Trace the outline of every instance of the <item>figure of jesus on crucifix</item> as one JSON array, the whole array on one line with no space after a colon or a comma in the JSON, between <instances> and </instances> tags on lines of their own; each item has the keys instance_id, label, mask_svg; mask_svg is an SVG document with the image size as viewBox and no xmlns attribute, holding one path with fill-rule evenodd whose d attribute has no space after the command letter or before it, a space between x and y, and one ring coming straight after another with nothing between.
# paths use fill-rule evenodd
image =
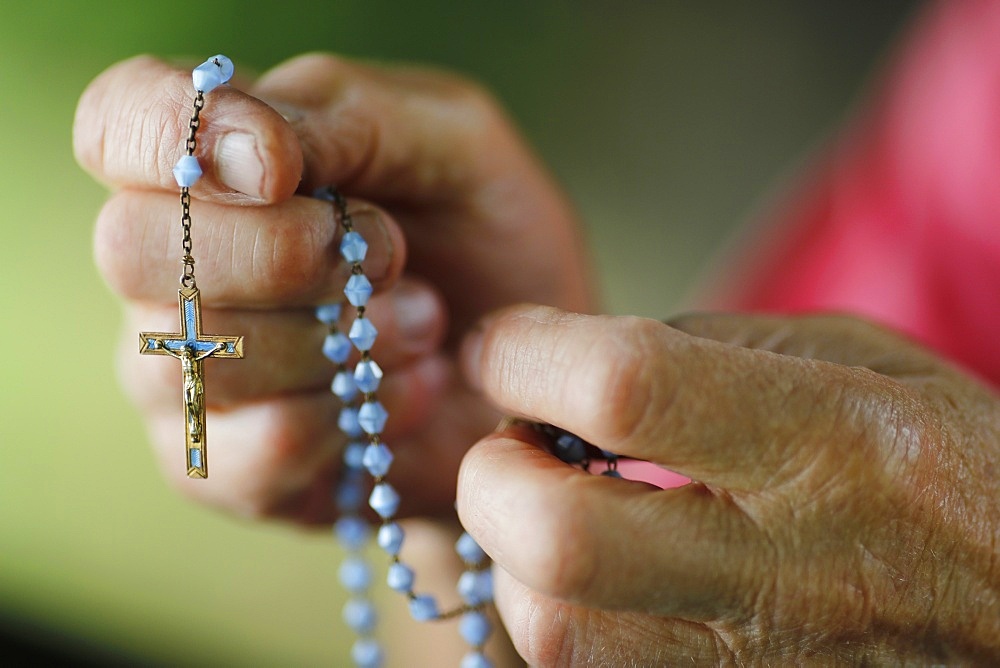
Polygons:
<instances>
[{"instance_id":1,"label":"figure of jesus on crucifix","mask_svg":"<svg viewBox=\"0 0 1000 668\"><path fill-rule=\"evenodd\" d=\"M203 335L201 329L200 292L195 288L184 288L179 291L179 303L182 327L182 333L140 332L140 353L171 356L181 361L182 373L183 403L185 416L185 432L188 477L207 478L207 449L205 423L205 397L203 361L208 357L225 358L243 358L243 337Z\"/></svg>"},{"instance_id":2,"label":"figure of jesus on crucifix","mask_svg":"<svg viewBox=\"0 0 1000 668\"><path fill-rule=\"evenodd\" d=\"M227 344L221 342L217 343L214 347L198 355L192 346L186 345L176 351L164 346L162 341L156 341L157 347L162 346L165 353L180 360L182 364L183 382L183 393L187 418L188 434L193 442L201 443L204 426L204 384L200 367L197 363L225 349Z\"/></svg>"}]
</instances>

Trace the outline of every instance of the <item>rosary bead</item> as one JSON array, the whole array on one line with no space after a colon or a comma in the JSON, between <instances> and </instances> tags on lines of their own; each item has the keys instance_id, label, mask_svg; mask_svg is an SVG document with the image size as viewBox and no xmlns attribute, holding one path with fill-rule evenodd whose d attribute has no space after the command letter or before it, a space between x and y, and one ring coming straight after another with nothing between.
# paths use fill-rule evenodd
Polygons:
<instances>
[{"instance_id":1,"label":"rosary bead","mask_svg":"<svg viewBox=\"0 0 1000 668\"><path fill-rule=\"evenodd\" d=\"M337 373L331 383L331 392L343 402L349 402L357 396L359 387L356 385L354 377L350 372L344 370Z\"/></svg>"},{"instance_id":2,"label":"rosary bead","mask_svg":"<svg viewBox=\"0 0 1000 668\"><path fill-rule=\"evenodd\" d=\"M377 533L377 543L385 552L391 556L398 556L401 549L405 534L402 528L399 524L393 522L384 525L380 527Z\"/></svg>"},{"instance_id":3,"label":"rosary bead","mask_svg":"<svg viewBox=\"0 0 1000 668\"><path fill-rule=\"evenodd\" d=\"M463 532L455 545L455 550L464 562L477 565L483 562L486 558L486 554L482 549L467 532Z\"/></svg>"},{"instance_id":4,"label":"rosary bead","mask_svg":"<svg viewBox=\"0 0 1000 668\"><path fill-rule=\"evenodd\" d=\"M363 559L359 557L349 557L341 563L339 571L339 578L344 587L349 591L355 593L363 592L369 588L371 584L371 569L368 563Z\"/></svg>"},{"instance_id":5,"label":"rosary bead","mask_svg":"<svg viewBox=\"0 0 1000 668\"><path fill-rule=\"evenodd\" d=\"M351 657L355 664L359 668L380 668L384 660L384 656L381 647L377 641L371 638L360 638L352 645Z\"/></svg>"},{"instance_id":6,"label":"rosary bead","mask_svg":"<svg viewBox=\"0 0 1000 668\"><path fill-rule=\"evenodd\" d=\"M474 647L480 647L484 645L492 630L492 626L488 618L482 612L476 611L472 611L464 614L461 619L459 625L459 631L464 640L470 645Z\"/></svg>"},{"instance_id":7,"label":"rosary bead","mask_svg":"<svg viewBox=\"0 0 1000 668\"><path fill-rule=\"evenodd\" d=\"M318 320L324 324L331 325L335 323L339 320L341 313L341 303L330 303L322 305L316 307L315 311L315 315Z\"/></svg>"},{"instance_id":8,"label":"rosary bead","mask_svg":"<svg viewBox=\"0 0 1000 668\"><path fill-rule=\"evenodd\" d=\"M355 441L349 443L345 448L342 459L345 466L351 469L360 470L364 467L363 462L364 452L367 446L367 443Z\"/></svg>"},{"instance_id":9,"label":"rosary bead","mask_svg":"<svg viewBox=\"0 0 1000 668\"><path fill-rule=\"evenodd\" d=\"M362 360L356 365L353 376L353 381L357 389L364 393L373 393L378 389L383 373L378 364L373 360Z\"/></svg>"},{"instance_id":10,"label":"rosary bead","mask_svg":"<svg viewBox=\"0 0 1000 668\"><path fill-rule=\"evenodd\" d=\"M369 505L382 519L387 519L393 516L398 508L400 500L399 495L389 483L382 482L374 486L369 498Z\"/></svg>"},{"instance_id":11,"label":"rosary bead","mask_svg":"<svg viewBox=\"0 0 1000 668\"><path fill-rule=\"evenodd\" d=\"M177 162L172 171L174 177L179 187L183 188L187 187L191 187L199 180L203 173L198 160L194 155L184 155Z\"/></svg>"},{"instance_id":12,"label":"rosary bead","mask_svg":"<svg viewBox=\"0 0 1000 668\"><path fill-rule=\"evenodd\" d=\"M419 595L410 600L409 605L411 616L417 621L429 621L435 619L439 616L438 606L434 598L428 595Z\"/></svg>"},{"instance_id":13,"label":"rosary bead","mask_svg":"<svg viewBox=\"0 0 1000 668\"><path fill-rule=\"evenodd\" d=\"M358 410L358 422L361 428L368 434L378 434L382 432L388 417L388 413L379 401L365 401Z\"/></svg>"},{"instance_id":14,"label":"rosary bead","mask_svg":"<svg viewBox=\"0 0 1000 668\"><path fill-rule=\"evenodd\" d=\"M350 437L358 437L364 432L359 421L358 409L348 406L341 408L338 418L338 426L344 433Z\"/></svg>"},{"instance_id":15,"label":"rosary bead","mask_svg":"<svg viewBox=\"0 0 1000 668\"><path fill-rule=\"evenodd\" d=\"M234 75L235 69L233 62L226 56L221 54L217 54L205 62L207 63L212 63L218 67L222 78L222 83L227 83L232 77Z\"/></svg>"},{"instance_id":16,"label":"rosary bead","mask_svg":"<svg viewBox=\"0 0 1000 668\"><path fill-rule=\"evenodd\" d=\"M361 476L356 472L348 472L354 475L346 475L343 481L338 485L335 496L337 508L341 513L345 513L354 512L360 509L364 496L364 489L362 485Z\"/></svg>"},{"instance_id":17,"label":"rosary bead","mask_svg":"<svg viewBox=\"0 0 1000 668\"><path fill-rule=\"evenodd\" d=\"M192 73L192 82L196 91L200 91L206 93L210 92L220 85L224 83L222 74L220 68L210 61L206 61L195 68Z\"/></svg>"},{"instance_id":18,"label":"rosary bead","mask_svg":"<svg viewBox=\"0 0 1000 668\"><path fill-rule=\"evenodd\" d=\"M352 598L345 603L343 610L343 619L348 626L357 633L362 634L367 634L373 631L377 624L378 619L377 610L370 600L358 598Z\"/></svg>"},{"instance_id":19,"label":"rosary bead","mask_svg":"<svg viewBox=\"0 0 1000 668\"><path fill-rule=\"evenodd\" d=\"M572 434L564 432L557 437L555 444L555 455L562 461L568 463L578 463L585 459L587 454L586 445L582 439Z\"/></svg>"},{"instance_id":20,"label":"rosary bead","mask_svg":"<svg viewBox=\"0 0 1000 668\"><path fill-rule=\"evenodd\" d=\"M493 668L492 662L481 652L476 651L466 654L463 658L460 664L460 668Z\"/></svg>"},{"instance_id":21,"label":"rosary bead","mask_svg":"<svg viewBox=\"0 0 1000 668\"><path fill-rule=\"evenodd\" d=\"M363 274L353 274L348 280L344 289L344 293L348 300L353 306L358 307L366 306L373 292L373 288L368 278Z\"/></svg>"},{"instance_id":22,"label":"rosary bead","mask_svg":"<svg viewBox=\"0 0 1000 668\"><path fill-rule=\"evenodd\" d=\"M351 343L344 334L338 332L328 334L324 340L323 349L323 353L328 359L336 364L342 364L346 362L350 354L351 348Z\"/></svg>"},{"instance_id":23,"label":"rosary bead","mask_svg":"<svg viewBox=\"0 0 1000 668\"><path fill-rule=\"evenodd\" d=\"M399 562L393 562L389 567L387 572L386 581L388 586L395 591L405 593L411 591L414 582L415 574L411 568Z\"/></svg>"},{"instance_id":24,"label":"rosary bead","mask_svg":"<svg viewBox=\"0 0 1000 668\"><path fill-rule=\"evenodd\" d=\"M345 234L340 245L340 251L343 258L349 262L354 263L359 263L364 260L367 252L368 246L365 240L358 232L350 231Z\"/></svg>"},{"instance_id":25,"label":"rosary bead","mask_svg":"<svg viewBox=\"0 0 1000 668\"><path fill-rule=\"evenodd\" d=\"M355 346L361 353L370 350L377 336L378 332L372 323L366 318L357 318L352 324L348 336Z\"/></svg>"},{"instance_id":26,"label":"rosary bead","mask_svg":"<svg viewBox=\"0 0 1000 668\"><path fill-rule=\"evenodd\" d=\"M493 598L493 579L491 570L463 572L458 581L457 591L467 605L477 605L491 602Z\"/></svg>"},{"instance_id":27,"label":"rosary bead","mask_svg":"<svg viewBox=\"0 0 1000 668\"><path fill-rule=\"evenodd\" d=\"M345 516L338 519L334 525L334 532L337 538L344 547L350 550L358 550L362 548L368 539L370 532L368 524L363 519L353 516Z\"/></svg>"},{"instance_id":28,"label":"rosary bead","mask_svg":"<svg viewBox=\"0 0 1000 668\"><path fill-rule=\"evenodd\" d=\"M369 444L366 448L363 457L362 463L372 477L381 477L387 474L394 457L388 447L381 443L376 444Z\"/></svg>"}]
</instances>

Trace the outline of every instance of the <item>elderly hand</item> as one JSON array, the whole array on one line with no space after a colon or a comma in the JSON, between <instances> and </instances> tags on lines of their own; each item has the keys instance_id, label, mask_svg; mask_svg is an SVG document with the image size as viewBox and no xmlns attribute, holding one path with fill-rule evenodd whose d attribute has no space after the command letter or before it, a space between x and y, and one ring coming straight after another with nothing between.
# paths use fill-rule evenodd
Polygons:
<instances>
[{"instance_id":1,"label":"elderly hand","mask_svg":"<svg viewBox=\"0 0 1000 668\"><path fill-rule=\"evenodd\" d=\"M460 474L459 511L464 524L496 562L497 606L517 649L532 666L849 663L1000 664L1000 402L997 395L917 346L877 327L847 318L686 317L668 325L640 319L572 315L552 309L526 307L506 311L492 318L464 348L466 373L503 411L570 430L602 448L662 465L698 481L678 489L658 490L648 485L582 473L540 449L536 431L516 428L484 439L466 455Z\"/></svg>"},{"instance_id":2,"label":"elderly hand","mask_svg":"<svg viewBox=\"0 0 1000 668\"><path fill-rule=\"evenodd\" d=\"M207 360L207 426L212 453L211 479L197 482L185 478L180 374L173 360L137 356L136 331L177 328L176 298L181 254L180 210L171 169L182 154L193 97L190 73L148 57L132 58L105 71L84 92L76 114L74 146L81 165L116 190L99 216L94 249L101 273L128 305L120 361L123 384L141 409L167 476L190 496L243 516L277 516L309 523L333 519L331 493L343 440L336 427L337 405L328 388L335 367L320 354L325 329L312 316L314 305L339 299L350 269L337 254L341 234L329 203L295 195L331 183L348 197L355 225L371 245L364 269L377 288L368 313L381 333L372 354L387 374L379 395L391 416L384 436L397 454L392 477L408 513L437 513L451 509L458 463L467 446L493 426L498 416L457 378L454 345L468 325L499 306L528 299L580 310L592 309L581 244L569 206L493 101L480 88L452 76L411 68L377 68L322 55L307 55L286 63L258 78L211 91L201 118L197 153L205 175L192 190L193 239L206 331L245 334L246 359L238 363Z\"/></svg>"}]
</instances>

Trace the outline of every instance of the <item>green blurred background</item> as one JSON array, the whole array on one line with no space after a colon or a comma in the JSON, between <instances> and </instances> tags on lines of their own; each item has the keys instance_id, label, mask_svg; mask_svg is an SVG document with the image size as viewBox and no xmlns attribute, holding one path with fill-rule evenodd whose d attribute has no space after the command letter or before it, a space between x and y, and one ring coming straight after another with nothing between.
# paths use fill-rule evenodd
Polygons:
<instances>
[{"instance_id":1,"label":"green blurred background","mask_svg":"<svg viewBox=\"0 0 1000 668\"><path fill-rule=\"evenodd\" d=\"M343 596L335 585L337 550L327 533L309 534L285 527L245 525L186 503L168 490L158 474L140 423L116 386L111 354L119 333L119 308L91 265L91 227L105 192L76 166L71 153L71 124L76 100L90 79L114 62L140 52L200 58L222 51L240 68L262 70L305 50L331 50L361 58L423 62L459 70L493 88L573 196L589 229L610 310L662 317L676 307L717 249L758 199L842 118L871 69L913 9L913 1L767 2L396 2L373 0L310 2L4 2L0 11L0 194L3 258L0 262L3 367L0 400L0 638L4 643L33 642L98 663L279 666L344 665L346 635L338 623Z\"/></svg>"}]
</instances>

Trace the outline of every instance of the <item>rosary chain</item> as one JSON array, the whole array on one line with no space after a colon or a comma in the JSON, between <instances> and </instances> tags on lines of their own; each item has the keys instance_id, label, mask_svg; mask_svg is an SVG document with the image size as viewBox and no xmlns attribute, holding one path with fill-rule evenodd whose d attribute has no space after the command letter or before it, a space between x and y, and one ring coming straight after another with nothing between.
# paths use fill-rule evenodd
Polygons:
<instances>
[{"instance_id":1,"label":"rosary chain","mask_svg":"<svg viewBox=\"0 0 1000 668\"><path fill-rule=\"evenodd\" d=\"M183 288L196 288L196 281L194 271L195 260L192 253L193 247L191 236L191 230L192 220L190 214L190 207L191 199L188 187L182 187L180 197L182 212L181 223L182 229L183 271L180 281ZM204 93L198 90L193 105L193 112L189 122L189 130L185 145L187 156L193 156L197 147L196 135L200 125L200 115L205 103Z\"/></svg>"},{"instance_id":2,"label":"rosary chain","mask_svg":"<svg viewBox=\"0 0 1000 668\"><path fill-rule=\"evenodd\" d=\"M354 231L352 219L348 210L346 198L337 190L331 188L326 191L332 196L336 213L345 232L350 232ZM470 612L480 611L486 607L485 601L474 604L463 603L443 612L438 613L433 621L443 621L453 619ZM489 562L478 564L465 563L466 570L481 571L489 568ZM373 433L369 435L369 444L378 445L382 442L380 434ZM362 402L372 402L377 400L374 392L365 392L362 396ZM364 273L359 261L352 265L351 271L352 275L360 275ZM366 307L362 305L356 307L356 317L361 318L365 316ZM361 362L372 361L370 350L361 352ZM385 475L373 476L373 484L378 485L385 481ZM401 563L399 555L394 553L389 561L393 564ZM407 598L412 600L418 596L412 589L406 593ZM390 524L393 520L389 518L382 518L381 527Z\"/></svg>"}]
</instances>

